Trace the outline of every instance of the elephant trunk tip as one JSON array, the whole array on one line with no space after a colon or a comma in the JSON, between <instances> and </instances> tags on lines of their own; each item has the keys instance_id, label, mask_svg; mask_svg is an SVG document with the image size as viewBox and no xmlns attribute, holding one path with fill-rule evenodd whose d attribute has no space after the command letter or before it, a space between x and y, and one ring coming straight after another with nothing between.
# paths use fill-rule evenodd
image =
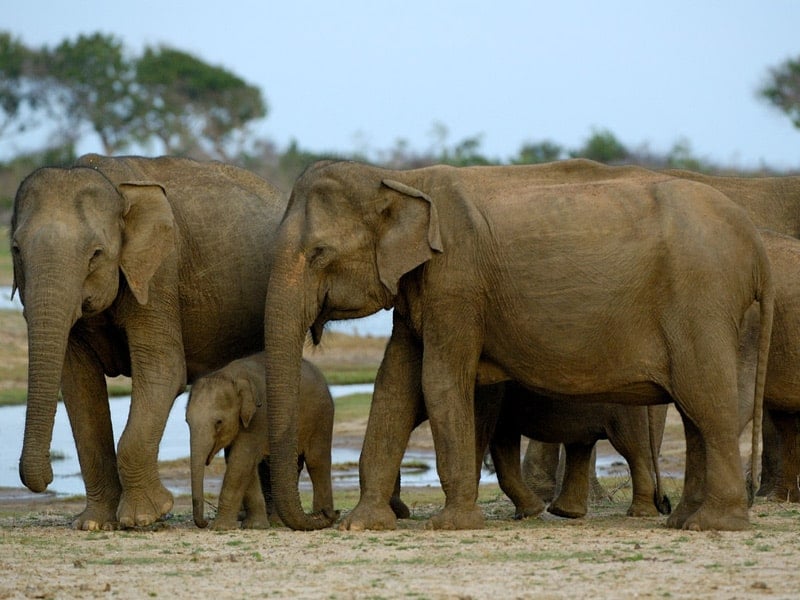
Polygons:
<instances>
[{"instance_id":1,"label":"elephant trunk tip","mask_svg":"<svg viewBox=\"0 0 800 600\"><path fill-rule=\"evenodd\" d=\"M19 476L22 483L31 491L37 493L41 493L46 491L49 485L53 480L52 466L47 458L45 469L33 469L27 468L25 459L20 459L19 466Z\"/></svg>"},{"instance_id":2,"label":"elephant trunk tip","mask_svg":"<svg viewBox=\"0 0 800 600\"><path fill-rule=\"evenodd\" d=\"M195 517L194 520L195 525L199 528L207 528L209 523L208 520L203 517Z\"/></svg>"}]
</instances>

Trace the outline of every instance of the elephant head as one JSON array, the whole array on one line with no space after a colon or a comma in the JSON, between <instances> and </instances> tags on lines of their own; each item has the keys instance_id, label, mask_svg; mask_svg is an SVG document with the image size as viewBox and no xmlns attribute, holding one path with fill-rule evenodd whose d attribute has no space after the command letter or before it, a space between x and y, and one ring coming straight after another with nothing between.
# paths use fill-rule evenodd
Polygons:
<instances>
[{"instance_id":1,"label":"elephant head","mask_svg":"<svg viewBox=\"0 0 800 600\"><path fill-rule=\"evenodd\" d=\"M241 428L247 428L256 412L258 404L250 381L245 378L237 378L218 372L202 378L196 382L192 389L186 412L186 418L190 431L192 499L194 522L200 528L206 527L208 523L204 516L204 470L220 450L229 446L239 434Z\"/></svg>"},{"instance_id":2,"label":"elephant head","mask_svg":"<svg viewBox=\"0 0 800 600\"><path fill-rule=\"evenodd\" d=\"M429 260L442 246L437 208L430 197L409 183L390 178L390 172L352 163L334 163L326 162L312 167L296 181L278 236L265 307L267 384L272 483L277 511L284 523L294 529L313 529L327 526L331 523L303 513L295 483L298 397L302 352L306 334L310 329L314 343L319 343L324 325L331 320L359 318L393 306L401 278Z\"/></svg>"},{"instance_id":3,"label":"elephant head","mask_svg":"<svg viewBox=\"0 0 800 600\"><path fill-rule=\"evenodd\" d=\"M162 262L175 248L173 215L163 188L155 183L131 182L115 186L100 172L91 168L41 168L22 181L15 198L11 227L11 244L14 273L14 289L19 291L28 327L29 358L27 416L19 470L22 482L33 491L42 492L52 480L49 451L56 405L70 332L78 320L98 315L129 291L134 302L147 304L149 283Z\"/></svg>"}]
</instances>

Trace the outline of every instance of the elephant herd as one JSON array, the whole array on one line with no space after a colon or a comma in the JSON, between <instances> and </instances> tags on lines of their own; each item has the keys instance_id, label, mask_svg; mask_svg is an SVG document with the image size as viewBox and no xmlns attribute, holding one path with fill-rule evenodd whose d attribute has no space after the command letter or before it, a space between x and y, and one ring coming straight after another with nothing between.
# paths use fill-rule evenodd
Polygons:
<instances>
[{"instance_id":1,"label":"elephant herd","mask_svg":"<svg viewBox=\"0 0 800 600\"><path fill-rule=\"evenodd\" d=\"M596 439L609 438L630 463L634 487L631 516L668 512L658 476L657 456L668 402L675 404L687 436L683 494L666 521L671 528L737 530L749 527L748 489L738 436L752 422L751 485L757 485L764 418L764 468L773 496L800 502L796 414L800 403L800 177L742 178L606 165L578 159L538 165L460 168L437 166L401 171L341 160L316 163L299 176L288 198L270 183L241 168L180 158L107 157L91 154L67 168L41 167L22 181L15 199L10 233L15 287L23 303L29 342L28 400L19 477L30 490L41 493L52 480L49 447L59 392L68 412L86 488L86 507L72 525L85 531L150 525L171 511L173 499L157 475L158 446L175 397L192 384L186 417L190 430L194 522L203 527L203 468L223 448L227 462L215 527L236 528L243 508L245 527L263 527L277 518L290 528L392 529L409 512L401 498L399 466L413 428L429 420L446 504L427 523L433 529L481 528L484 516L476 503L480 461L489 447L503 491L513 500L518 518L539 514L545 503L522 481L520 435L565 445L567 465L562 488L549 510L570 517L585 515L590 455ZM361 494L357 506L341 518L332 504L330 457L333 403L321 373L302 357L306 336L319 344L328 321L358 318L393 307L393 328L378 372L359 467ZM115 375L131 376L132 394L128 421L115 449L105 381ZM314 484L313 512L305 513L296 480L305 463Z\"/></svg>"}]
</instances>

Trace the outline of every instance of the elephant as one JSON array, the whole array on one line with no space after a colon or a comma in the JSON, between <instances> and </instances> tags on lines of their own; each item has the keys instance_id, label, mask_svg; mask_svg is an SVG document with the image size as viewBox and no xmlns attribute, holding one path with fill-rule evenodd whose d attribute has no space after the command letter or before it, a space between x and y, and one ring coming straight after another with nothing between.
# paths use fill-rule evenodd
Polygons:
<instances>
[{"instance_id":1,"label":"elephant","mask_svg":"<svg viewBox=\"0 0 800 600\"><path fill-rule=\"evenodd\" d=\"M226 449L226 469L219 497L217 514L212 527L219 530L238 528L237 518L241 505L245 508L244 528L267 528L274 513L268 468L269 458L265 396L265 358L263 352L233 361L220 369L197 380L192 387L186 410L186 418L190 431L192 498L194 523L199 527L206 527L208 523L204 516L204 469L221 449ZM298 454L297 475L306 465L313 485L313 510L330 516L334 515L331 475L331 456L334 403L324 376L310 361L302 360L297 450ZM267 468L262 490L259 479L259 465L262 458Z\"/></svg>"},{"instance_id":2,"label":"elephant","mask_svg":"<svg viewBox=\"0 0 800 600\"><path fill-rule=\"evenodd\" d=\"M730 199L744 208L756 226L800 239L800 176L751 177L720 176L679 169L665 169L663 173L709 185L720 191ZM540 495L555 486L559 452L559 446L531 440L522 465L526 480ZM540 179L569 181L584 177L587 170L594 178L611 177L622 177L641 168L634 166L610 166L583 159L564 161L541 170L537 175ZM772 422L772 417L767 412L763 420L763 450L761 472L761 485L757 495L771 495L778 480L781 476L779 437ZM786 489L776 493L781 497Z\"/></svg>"},{"instance_id":3,"label":"elephant","mask_svg":"<svg viewBox=\"0 0 800 600\"><path fill-rule=\"evenodd\" d=\"M489 446L500 486L515 505L517 519L540 513L544 502L524 481L520 466L520 435L545 442L564 443L566 460L562 486L559 493L548 506L548 512L567 518L577 518L587 514L590 490L593 449L598 439L608 439L616 450L626 459L631 472L633 496L627 515L639 517L667 514L671 511L670 503L663 491L658 464L658 455L665 425L667 405L640 406L606 403L578 403L570 400L538 397L518 384L508 382L503 406Z\"/></svg>"},{"instance_id":4,"label":"elephant","mask_svg":"<svg viewBox=\"0 0 800 600\"><path fill-rule=\"evenodd\" d=\"M764 394L765 425L764 430L764 454L774 455L772 469L777 469L771 489L765 490L765 495L770 499L785 502L800 502L800 488L797 481L800 476L800 449L798 445L798 417L800 413L800 241L795 238L768 230L762 230L761 235L770 260L775 288L775 302L772 334Z\"/></svg>"},{"instance_id":5,"label":"elephant","mask_svg":"<svg viewBox=\"0 0 800 600\"><path fill-rule=\"evenodd\" d=\"M524 483L546 502L552 501L560 492L565 470L565 451L562 444L541 442L528 438L522 461L522 476ZM590 501L597 502L610 497L609 493L600 482L596 473L596 445L591 454L589 470Z\"/></svg>"},{"instance_id":6,"label":"elephant","mask_svg":"<svg viewBox=\"0 0 800 600\"><path fill-rule=\"evenodd\" d=\"M272 480L277 510L285 524L296 530L329 526L303 513L297 492L290 489L296 455L297 382L306 332L319 344L327 321L360 317L394 307L392 332L378 373L360 460L361 495L358 504L338 525L345 530L392 529L398 521L389 503L402 457L421 405L429 417L446 505L426 523L433 529L481 528L485 521L476 503L475 450L474 429L474 387L508 379L554 398L644 404L674 402L682 416L687 439L687 466L682 497L666 523L674 528L737 530L749 527L747 491L738 449L740 353L748 355L754 424L760 424L773 298L769 263L756 228L741 207L707 185L641 169L618 171L603 179L584 163L548 166L452 167L439 165L403 171L384 169L361 163L326 161L311 166L295 182L277 237L265 304L267 373ZM760 327L754 348L740 348L740 334L752 305ZM560 174L572 170L570 182Z\"/></svg>"},{"instance_id":7,"label":"elephant","mask_svg":"<svg viewBox=\"0 0 800 600\"><path fill-rule=\"evenodd\" d=\"M215 162L204 163L178 157L107 157L88 153L66 168L45 167L35 170L21 182L15 198L10 232L15 291L19 291L28 328L29 353L27 414L19 468L21 481L34 492L43 492L52 480L49 449L59 387L71 423L86 490L86 507L72 524L83 531L149 525L171 511L173 497L160 480L157 467L158 446L175 397L200 375L263 348L263 318L270 245L289 198L270 183L245 170ZM130 375L132 391L129 417L115 452L105 376Z\"/></svg>"},{"instance_id":8,"label":"elephant","mask_svg":"<svg viewBox=\"0 0 800 600\"><path fill-rule=\"evenodd\" d=\"M545 508L545 501L524 480L520 466L520 435L537 440L558 440L552 444L558 450L558 443L565 443L566 462L561 489L557 497L549 496L547 511L562 517L577 518L587 515L590 489L597 476L590 477L595 441L608 438L629 464L632 478L633 496L627 515L641 517L670 513L671 507L668 497L663 493L658 462L658 455L665 425L667 405L638 406L604 403L581 404L565 399L556 400L535 394L515 382L503 382L475 388L476 450L476 474L479 479L487 450L491 455L500 487L515 505L515 518L522 519L539 515ZM400 498L399 480L390 503L397 518L410 517L410 510Z\"/></svg>"}]
</instances>

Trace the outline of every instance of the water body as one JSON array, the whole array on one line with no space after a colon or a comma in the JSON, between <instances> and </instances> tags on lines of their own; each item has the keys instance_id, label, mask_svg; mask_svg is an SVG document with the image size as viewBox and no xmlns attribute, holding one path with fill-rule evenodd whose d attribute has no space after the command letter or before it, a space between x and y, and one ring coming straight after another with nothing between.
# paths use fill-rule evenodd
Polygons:
<instances>
[{"instance_id":1,"label":"water body","mask_svg":"<svg viewBox=\"0 0 800 600\"><path fill-rule=\"evenodd\" d=\"M47 490L57 494L68 495L83 495L85 490L72 433L63 403L58 403L51 445L51 453L60 457L52 462L54 478ZM0 487L11 488L23 488L17 471L22 444L25 420L25 405L0 407L0 437L4 442L0 447ZM159 460L174 460L189 456L189 430L185 420L185 411L188 394L182 394L177 398L170 414L160 446ZM433 453L409 453L406 459L425 463L430 468L402 474L406 486L438 484ZM127 421L130 404L130 397L110 398L111 417L115 440L118 441ZM361 450L350 448L332 448L332 462L357 464ZM355 393L372 393L372 384L331 386L331 393L336 398ZM357 467L338 472L335 481L340 485L349 485L358 481ZM189 490L173 489L173 493L188 493Z\"/></svg>"}]
</instances>

